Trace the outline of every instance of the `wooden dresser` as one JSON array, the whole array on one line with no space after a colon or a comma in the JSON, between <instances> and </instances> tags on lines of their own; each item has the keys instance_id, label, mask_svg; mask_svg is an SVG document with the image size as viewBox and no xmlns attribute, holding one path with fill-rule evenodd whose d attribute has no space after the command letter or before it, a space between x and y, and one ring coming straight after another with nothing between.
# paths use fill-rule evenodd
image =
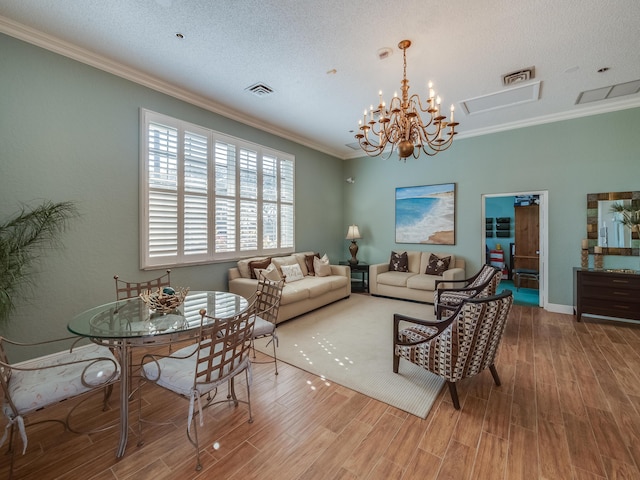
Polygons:
<instances>
[{"instance_id":1,"label":"wooden dresser","mask_svg":"<svg viewBox=\"0 0 640 480\"><path fill-rule=\"evenodd\" d=\"M590 314L629 319L640 320L640 272L629 270L601 270L574 268L574 310L579 322L582 314Z\"/></svg>"}]
</instances>

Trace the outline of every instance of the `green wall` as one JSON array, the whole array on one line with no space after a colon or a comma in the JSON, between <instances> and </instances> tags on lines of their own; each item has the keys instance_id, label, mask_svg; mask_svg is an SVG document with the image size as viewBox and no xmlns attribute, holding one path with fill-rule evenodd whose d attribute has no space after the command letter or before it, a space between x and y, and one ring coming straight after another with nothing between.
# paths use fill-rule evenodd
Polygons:
<instances>
[{"instance_id":1,"label":"green wall","mask_svg":"<svg viewBox=\"0 0 640 480\"><path fill-rule=\"evenodd\" d=\"M36 287L30 301L21 302L10 324L0 327L0 333L16 340L37 340L65 335L67 319L86 308L113 300L113 274L132 279L152 277L156 272L140 272L138 248L138 194L139 108L147 108L296 155L296 249L326 252L332 260L348 259L347 225L357 223L362 236L358 258L370 263L387 261L392 248L448 251L465 257L469 274L477 270L483 260L481 195L548 190L549 220L549 302L560 309L572 305L572 268L580 264L580 241L585 235L587 192L640 190L640 108L458 140L449 150L434 157L398 161L366 157L343 161L215 114L102 71L4 35L0 36L0 221L17 211L22 203L31 204L43 199L76 201L82 214L63 237L63 248L51 251L40 264ZM457 186L456 246L397 245L394 239L394 193L396 187L456 182ZM228 263L173 269L173 283L197 289L226 289ZM639 258L605 257L605 266L640 268ZM356 177L354 185L344 182L348 176Z\"/></svg>"},{"instance_id":2,"label":"green wall","mask_svg":"<svg viewBox=\"0 0 640 480\"><path fill-rule=\"evenodd\" d=\"M327 252L331 259L346 258L344 239L347 225L343 220L343 161L292 142L233 121L97 69L4 35L0 36L0 222L18 211L23 203L34 204L44 199L77 202L81 215L63 236L63 247L47 253L41 262L32 298L18 304L18 309L8 325L0 325L0 334L21 341L54 338L66 335L66 324L71 317L87 308L114 300L114 273L125 279L153 278L158 272L140 272L138 229L139 111L142 107L296 155L296 249ZM172 280L176 285L199 289L227 289L228 263L172 269Z\"/></svg>"},{"instance_id":3,"label":"green wall","mask_svg":"<svg viewBox=\"0 0 640 480\"><path fill-rule=\"evenodd\" d=\"M567 311L572 303L572 268L580 265L580 240L586 236L586 197L587 193L640 190L640 108L626 110L464 139L457 139L450 149L433 157L410 159L405 163L398 160L366 157L347 162L345 166L345 177L354 176L357 183L345 186L345 201L349 220L357 223L363 236L358 257L371 263L388 261L391 249L423 250L449 252L465 257L469 274L477 271L483 261L484 247L480 242L484 219L481 208L481 195L488 194L548 191L549 221L548 302L559 311ZM456 246L397 245L394 240L394 195L396 187L447 183L457 183L456 232ZM605 267L640 269L640 260L636 257L620 257L606 256Z\"/></svg>"}]
</instances>

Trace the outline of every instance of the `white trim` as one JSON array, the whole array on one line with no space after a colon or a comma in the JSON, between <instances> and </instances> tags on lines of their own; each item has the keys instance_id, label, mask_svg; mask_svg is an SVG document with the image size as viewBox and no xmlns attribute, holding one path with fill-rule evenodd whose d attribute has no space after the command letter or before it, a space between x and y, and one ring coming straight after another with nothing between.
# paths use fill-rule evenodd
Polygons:
<instances>
[{"instance_id":1,"label":"white trim","mask_svg":"<svg viewBox=\"0 0 640 480\"><path fill-rule=\"evenodd\" d=\"M547 303L545 310L550 311L548 312L556 313L572 315L574 314L573 306L569 305L555 304Z\"/></svg>"},{"instance_id":2,"label":"white trim","mask_svg":"<svg viewBox=\"0 0 640 480\"><path fill-rule=\"evenodd\" d=\"M334 150L288 131L280 129L263 121L224 106L207 98L158 79L143 72L119 63L73 44L36 30L0 15L0 32L50 51L104 71L207 110L252 127L338 158L344 158L340 152Z\"/></svg>"},{"instance_id":3,"label":"white trim","mask_svg":"<svg viewBox=\"0 0 640 480\"><path fill-rule=\"evenodd\" d=\"M481 254L482 263L484 263L486 244L485 230L482 226L485 224L486 210L486 198L501 197L508 197L520 195L538 195L540 200L539 207L539 245L540 249L539 262L539 270L540 274L539 287L539 306L547 310L549 309L548 296L548 249L549 245L548 234L548 196L549 192L546 190L528 191L505 193L489 194L481 194Z\"/></svg>"},{"instance_id":4,"label":"white trim","mask_svg":"<svg viewBox=\"0 0 640 480\"><path fill-rule=\"evenodd\" d=\"M264 122L248 115L234 110L171 84L92 52L4 17L0 15L0 32L10 36L123 78L199 107L260 130L297 143L344 160L363 157L363 152L358 149L352 153L344 153L314 142L309 139L264 123ZM458 132L458 139L470 138L532 126L640 107L640 96L631 95L624 99L578 108L574 111L558 113L515 122L467 131Z\"/></svg>"}]
</instances>

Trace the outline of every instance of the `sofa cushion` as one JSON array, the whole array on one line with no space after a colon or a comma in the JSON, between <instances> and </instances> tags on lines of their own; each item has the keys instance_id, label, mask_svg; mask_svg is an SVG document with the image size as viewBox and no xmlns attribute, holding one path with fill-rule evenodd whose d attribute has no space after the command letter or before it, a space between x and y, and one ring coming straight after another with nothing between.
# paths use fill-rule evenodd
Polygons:
<instances>
[{"instance_id":1,"label":"sofa cushion","mask_svg":"<svg viewBox=\"0 0 640 480\"><path fill-rule=\"evenodd\" d=\"M303 275L306 276L310 274L308 266L305 260L306 256L315 254L312 250L307 252L300 252L292 254L296 257L296 258L301 268Z\"/></svg>"},{"instance_id":2,"label":"sofa cushion","mask_svg":"<svg viewBox=\"0 0 640 480\"><path fill-rule=\"evenodd\" d=\"M456 259L455 255L446 253L441 254L437 253L433 254L430 252L422 252L421 259L420 267L418 271L420 273L425 273L430 259L432 254L440 258L445 257L450 257L449 265L449 269L456 268Z\"/></svg>"},{"instance_id":3,"label":"sofa cushion","mask_svg":"<svg viewBox=\"0 0 640 480\"><path fill-rule=\"evenodd\" d=\"M406 287L408 279L418 274L413 273L409 272L397 272L389 271L377 275L377 280L379 284L402 287Z\"/></svg>"},{"instance_id":4,"label":"sofa cushion","mask_svg":"<svg viewBox=\"0 0 640 480\"><path fill-rule=\"evenodd\" d=\"M409 288L418 290L435 291L435 286L436 280L440 280L443 278L439 275L419 274L414 275L407 280L406 285Z\"/></svg>"},{"instance_id":5,"label":"sofa cushion","mask_svg":"<svg viewBox=\"0 0 640 480\"><path fill-rule=\"evenodd\" d=\"M266 269L256 269L256 275L259 280L261 276L271 281L278 281L282 280L282 279L275 266L271 262Z\"/></svg>"},{"instance_id":6,"label":"sofa cushion","mask_svg":"<svg viewBox=\"0 0 640 480\"><path fill-rule=\"evenodd\" d=\"M291 265L282 265L281 269L286 282L290 283L302 280L304 277L300 265L298 263Z\"/></svg>"},{"instance_id":7,"label":"sofa cushion","mask_svg":"<svg viewBox=\"0 0 640 480\"><path fill-rule=\"evenodd\" d=\"M276 267L281 275L282 275L282 268L281 270L282 265L293 265L298 264L298 261L295 255L287 255L289 256L277 257L272 258L272 262Z\"/></svg>"},{"instance_id":8,"label":"sofa cushion","mask_svg":"<svg viewBox=\"0 0 640 480\"><path fill-rule=\"evenodd\" d=\"M399 253L392 251L391 254L389 264L389 271L400 272L409 272L408 263L408 257L406 252Z\"/></svg>"},{"instance_id":9,"label":"sofa cushion","mask_svg":"<svg viewBox=\"0 0 640 480\"><path fill-rule=\"evenodd\" d=\"M306 285L306 281L300 281L289 284L284 284L281 300L281 305L284 305L306 300L309 298L310 294L309 290Z\"/></svg>"},{"instance_id":10,"label":"sofa cushion","mask_svg":"<svg viewBox=\"0 0 640 480\"><path fill-rule=\"evenodd\" d=\"M328 257L326 254L321 258L314 258L314 269L316 277L323 277L331 275L331 268Z\"/></svg>"},{"instance_id":11,"label":"sofa cushion","mask_svg":"<svg viewBox=\"0 0 640 480\"><path fill-rule=\"evenodd\" d=\"M451 257L439 257L433 254L430 254L429 260L426 268L424 273L431 275L436 275L441 276L445 271L449 269Z\"/></svg>"},{"instance_id":12,"label":"sofa cushion","mask_svg":"<svg viewBox=\"0 0 640 480\"><path fill-rule=\"evenodd\" d=\"M319 253L315 253L310 255L305 255L305 264L309 273L307 274L312 276L315 275L314 264L314 259L316 258L320 258L320 254Z\"/></svg>"},{"instance_id":13,"label":"sofa cushion","mask_svg":"<svg viewBox=\"0 0 640 480\"><path fill-rule=\"evenodd\" d=\"M317 297L332 290L332 283L330 278L324 277L307 277L305 280L305 286L308 288L311 299Z\"/></svg>"},{"instance_id":14,"label":"sofa cushion","mask_svg":"<svg viewBox=\"0 0 640 480\"><path fill-rule=\"evenodd\" d=\"M239 273L242 278L251 278L251 274L249 266L249 262L263 260L269 257L260 256L262 257L254 257L241 260L238 261L237 266Z\"/></svg>"},{"instance_id":15,"label":"sofa cushion","mask_svg":"<svg viewBox=\"0 0 640 480\"><path fill-rule=\"evenodd\" d=\"M266 269L271 263L271 257L267 257L260 260L253 260L249 262L250 278L254 279L258 279L257 270Z\"/></svg>"}]
</instances>

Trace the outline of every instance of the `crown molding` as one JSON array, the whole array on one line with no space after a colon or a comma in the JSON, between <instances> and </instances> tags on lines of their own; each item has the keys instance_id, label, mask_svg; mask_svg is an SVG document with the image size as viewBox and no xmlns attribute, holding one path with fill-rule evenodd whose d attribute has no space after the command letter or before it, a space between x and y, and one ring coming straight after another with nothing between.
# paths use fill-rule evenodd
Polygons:
<instances>
[{"instance_id":1,"label":"crown molding","mask_svg":"<svg viewBox=\"0 0 640 480\"><path fill-rule=\"evenodd\" d=\"M338 158L343 159L343 155L339 152L283 129L279 129L262 121L219 104L205 97L198 95L135 69L85 49L2 16L0 16L0 32L44 49L69 58L141 85L238 122Z\"/></svg>"},{"instance_id":2,"label":"crown molding","mask_svg":"<svg viewBox=\"0 0 640 480\"><path fill-rule=\"evenodd\" d=\"M357 151L346 153L319 144L307 138L265 123L260 120L217 103L208 98L198 95L152 76L87 50L4 17L0 15L0 32L34 45L125 79L238 122L343 160L359 158L366 156ZM574 111L537 117L532 119L462 132L458 132L458 139L469 138L566 120L640 107L640 97L632 94L629 99L603 101L596 105L581 106Z\"/></svg>"}]
</instances>

